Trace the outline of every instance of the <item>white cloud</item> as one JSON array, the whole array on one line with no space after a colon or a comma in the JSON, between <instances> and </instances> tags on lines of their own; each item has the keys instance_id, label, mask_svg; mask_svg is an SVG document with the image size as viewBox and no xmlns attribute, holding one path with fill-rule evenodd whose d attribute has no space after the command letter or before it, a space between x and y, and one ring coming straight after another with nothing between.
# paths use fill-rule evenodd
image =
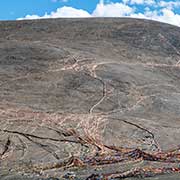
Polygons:
<instances>
[{"instance_id":1,"label":"white cloud","mask_svg":"<svg viewBox=\"0 0 180 180\"><path fill-rule=\"evenodd\" d=\"M92 14L91 14L84 10L80 9L76 9L72 7L69 7L65 6L61 8L59 8L54 12L52 12L49 14L46 13L44 16L32 15L28 15L23 18L19 18L18 20L27 19L38 19L45 18L76 17L132 17L137 18L150 19L159 21L164 22L175 25L180 26L180 14L178 14L174 12L172 7L180 7L180 2L178 1L160 1L157 5L157 2L154 7L155 7L154 10L151 10L151 5L156 2L152 0L123 0L123 2L119 3L111 3L113 2L106 3L105 4L103 0L100 0ZM142 3L149 4L149 8L148 5L144 10L144 12L138 12L138 6L135 5L138 3ZM132 8L132 3L134 4Z\"/></svg>"},{"instance_id":2,"label":"white cloud","mask_svg":"<svg viewBox=\"0 0 180 180\"><path fill-rule=\"evenodd\" d=\"M152 11L149 10L142 14L143 13L135 13L130 15L130 17L138 18L149 19L158 21L171 24L173 25L180 26L180 14L176 14L171 10L167 8L163 8L165 9L161 9L160 12L156 10Z\"/></svg>"},{"instance_id":3,"label":"white cloud","mask_svg":"<svg viewBox=\"0 0 180 180\"><path fill-rule=\"evenodd\" d=\"M124 3L129 4L127 3L132 4L133 4L142 5L140 4L152 5L156 4L155 0L123 0Z\"/></svg>"},{"instance_id":4,"label":"white cloud","mask_svg":"<svg viewBox=\"0 0 180 180\"><path fill-rule=\"evenodd\" d=\"M144 2L144 0L131 0L130 3L133 4L143 4Z\"/></svg>"},{"instance_id":5,"label":"white cloud","mask_svg":"<svg viewBox=\"0 0 180 180\"><path fill-rule=\"evenodd\" d=\"M180 1L160 1L158 5L161 7L167 8L170 9L176 8L180 7Z\"/></svg>"},{"instance_id":6,"label":"white cloud","mask_svg":"<svg viewBox=\"0 0 180 180\"><path fill-rule=\"evenodd\" d=\"M26 20L31 19L39 19L44 17L45 19L46 16L41 17L37 15L27 15L23 18L19 18L16 20L21 20L28 19Z\"/></svg>"},{"instance_id":7,"label":"white cloud","mask_svg":"<svg viewBox=\"0 0 180 180\"><path fill-rule=\"evenodd\" d=\"M160 11L162 11L162 15L156 17L156 20L164 22L169 22L167 23L173 24L179 26L180 26L180 14L175 14L172 10L165 8Z\"/></svg>"},{"instance_id":8,"label":"white cloud","mask_svg":"<svg viewBox=\"0 0 180 180\"><path fill-rule=\"evenodd\" d=\"M27 15L23 18L19 18L18 20L29 19L36 19L51 18L62 18L60 17L66 18L71 17L75 18L80 17L91 17L91 15L87 12L81 9L77 9L70 7L65 6L61 8L59 8L54 12L52 12L49 14L46 13L44 16L32 15Z\"/></svg>"},{"instance_id":9,"label":"white cloud","mask_svg":"<svg viewBox=\"0 0 180 180\"><path fill-rule=\"evenodd\" d=\"M126 16L132 13L133 13L134 9L125 4L121 3L114 3L104 4L102 0L99 4L97 4L96 8L92 14L92 16L97 17L117 17Z\"/></svg>"},{"instance_id":10,"label":"white cloud","mask_svg":"<svg viewBox=\"0 0 180 180\"><path fill-rule=\"evenodd\" d=\"M80 9L76 9L71 7L67 7L65 6L61 8L58 8L56 12L52 12L49 16L51 18L66 17L91 17L91 16L87 11Z\"/></svg>"}]
</instances>

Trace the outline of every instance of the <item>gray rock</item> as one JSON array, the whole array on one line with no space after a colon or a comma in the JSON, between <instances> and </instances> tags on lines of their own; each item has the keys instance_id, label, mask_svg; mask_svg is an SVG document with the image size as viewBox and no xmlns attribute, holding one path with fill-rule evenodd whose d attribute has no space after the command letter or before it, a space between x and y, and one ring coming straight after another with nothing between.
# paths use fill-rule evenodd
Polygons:
<instances>
[{"instance_id":1,"label":"gray rock","mask_svg":"<svg viewBox=\"0 0 180 180\"><path fill-rule=\"evenodd\" d=\"M96 173L98 178L105 174L110 174L119 171L123 172L135 167L142 168L147 166L158 167L168 166L163 162L150 162L145 160L140 162L131 161L120 163L113 163L94 166L87 165L92 157L101 157L101 153L107 153L105 159L114 153L106 147L122 147L126 149L138 149L150 153L164 152L178 147L180 142L180 37L180 28L173 26L153 21L123 18L99 19L59 19L24 21L10 21L0 22L0 154L0 179L4 180L17 179L23 179L25 175L31 179L42 179L53 178L62 179L64 175L72 170L78 179L85 179ZM179 179L174 173L171 177L166 175L154 177L161 179L170 178ZM177 166L177 163L170 163L169 166Z\"/></svg>"}]
</instances>

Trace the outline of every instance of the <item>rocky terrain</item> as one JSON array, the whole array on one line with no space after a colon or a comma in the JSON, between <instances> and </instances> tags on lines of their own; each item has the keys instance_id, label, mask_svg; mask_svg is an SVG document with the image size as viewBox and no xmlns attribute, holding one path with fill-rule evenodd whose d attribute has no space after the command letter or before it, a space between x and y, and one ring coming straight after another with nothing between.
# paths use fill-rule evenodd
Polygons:
<instances>
[{"instance_id":1,"label":"rocky terrain","mask_svg":"<svg viewBox=\"0 0 180 180\"><path fill-rule=\"evenodd\" d=\"M59 19L24 21L8 21L0 22L0 151L0 180L63 180L67 179L88 180L123 179L133 180L137 179L156 180L180 179L180 56L180 29L177 27L153 21L123 18L105 19Z\"/></svg>"}]
</instances>

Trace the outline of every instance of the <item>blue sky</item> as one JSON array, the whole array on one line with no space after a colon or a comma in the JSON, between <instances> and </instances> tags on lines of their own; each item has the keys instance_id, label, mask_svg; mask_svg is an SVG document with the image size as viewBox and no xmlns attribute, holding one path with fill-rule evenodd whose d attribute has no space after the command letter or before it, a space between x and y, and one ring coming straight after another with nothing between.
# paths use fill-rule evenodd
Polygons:
<instances>
[{"instance_id":1,"label":"blue sky","mask_svg":"<svg viewBox=\"0 0 180 180\"><path fill-rule=\"evenodd\" d=\"M0 0L0 20L15 20L20 18L23 19L51 18L66 17L130 17L151 19L169 23L175 25L180 26L180 0Z\"/></svg>"},{"instance_id":2,"label":"blue sky","mask_svg":"<svg viewBox=\"0 0 180 180\"><path fill-rule=\"evenodd\" d=\"M26 16L28 14L36 14L41 16L45 14L46 12L49 13L56 10L57 8L65 6L69 6L80 9L83 9L89 12L92 12L95 8L97 4L100 1L96 0L92 0L88 1L82 0L71 0L67 2L59 1L56 2L52 0L0 0L0 19L3 20L11 20Z\"/></svg>"}]
</instances>

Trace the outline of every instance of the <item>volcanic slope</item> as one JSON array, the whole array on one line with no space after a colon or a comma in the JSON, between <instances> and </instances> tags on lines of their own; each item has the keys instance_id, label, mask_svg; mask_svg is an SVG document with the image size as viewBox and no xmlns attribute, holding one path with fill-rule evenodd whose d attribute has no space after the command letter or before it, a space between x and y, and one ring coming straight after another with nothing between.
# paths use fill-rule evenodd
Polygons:
<instances>
[{"instance_id":1,"label":"volcanic slope","mask_svg":"<svg viewBox=\"0 0 180 180\"><path fill-rule=\"evenodd\" d=\"M180 141L180 28L166 24L147 20L120 18L94 19L62 19L19 21L8 21L0 22L0 150L0 180L30 180L71 179L86 180L121 179L128 178L132 180L139 177L143 179L180 179L179 173L180 153L179 145Z\"/></svg>"}]
</instances>

